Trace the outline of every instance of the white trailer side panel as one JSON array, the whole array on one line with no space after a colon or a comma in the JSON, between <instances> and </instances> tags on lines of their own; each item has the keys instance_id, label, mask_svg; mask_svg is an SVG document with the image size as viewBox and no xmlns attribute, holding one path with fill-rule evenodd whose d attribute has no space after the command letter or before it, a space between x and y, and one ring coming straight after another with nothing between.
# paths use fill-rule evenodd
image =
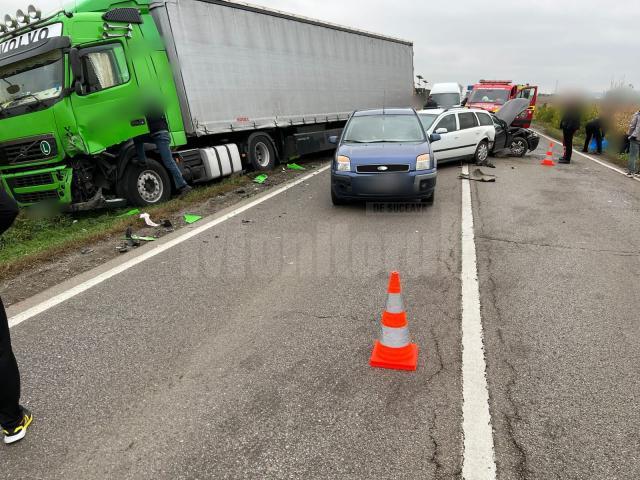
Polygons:
<instances>
[{"instance_id":1,"label":"white trailer side panel","mask_svg":"<svg viewBox=\"0 0 640 480\"><path fill-rule=\"evenodd\" d=\"M166 13L155 11L154 15L168 43L168 47L177 57L176 79L188 105L191 123L186 130L199 135L295 124L323 122L346 118L352 110L366 108L411 106L413 91L413 49L411 43L352 31L335 26L231 2L212 0L167 0Z\"/></svg>"}]
</instances>

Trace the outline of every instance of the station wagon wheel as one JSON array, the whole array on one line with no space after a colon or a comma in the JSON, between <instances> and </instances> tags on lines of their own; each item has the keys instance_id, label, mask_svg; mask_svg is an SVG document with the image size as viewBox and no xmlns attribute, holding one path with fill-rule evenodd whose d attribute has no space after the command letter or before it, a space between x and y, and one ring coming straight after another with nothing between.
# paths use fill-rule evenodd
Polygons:
<instances>
[{"instance_id":1,"label":"station wagon wheel","mask_svg":"<svg viewBox=\"0 0 640 480\"><path fill-rule=\"evenodd\" d=\"M526 140L522 137L515 137L510 144L510 154L515 157L523 157L528 149L528 144Z\"/></svg>"},{"instance_id":2,"label":"station wagon wheel","mask_svg":"<svg viewBox=\"0 0 640 480\"><path fill-rule=\"evenodd\" d=\"M489 153L488 141L484 140L478 144L474 157L475 162L478 164L482 164L488 159Z\"/></svg>"}]
</instances>

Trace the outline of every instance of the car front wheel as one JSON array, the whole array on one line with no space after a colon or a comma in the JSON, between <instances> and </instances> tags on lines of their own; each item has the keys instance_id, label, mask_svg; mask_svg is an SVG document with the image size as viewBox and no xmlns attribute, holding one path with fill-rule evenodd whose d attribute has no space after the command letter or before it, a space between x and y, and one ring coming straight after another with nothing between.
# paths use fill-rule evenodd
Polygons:
<instances>
[{"instance_id":1,"label":"car front wheel","mask_svg":"<svg viewBox=\"0 0 640 480\"><path fill-rule=\"evenodd\" d=\"M509 147L511 155L515 157L523 157L526 153L528 149L528 144L525 138L521 137L515 137L511 142Z\"/></svg>"},{"instance_id":2,"label":"car front wheel","mask_svg":"<svg viewBox=\"0 0 640 480\"><path fill-rule=\"evenodd\" d=\"M484 164L487 160L489 156L489 150L488 143L485 139L478 144L474 157L476 164Z\"/></svg>"}]
</instances>

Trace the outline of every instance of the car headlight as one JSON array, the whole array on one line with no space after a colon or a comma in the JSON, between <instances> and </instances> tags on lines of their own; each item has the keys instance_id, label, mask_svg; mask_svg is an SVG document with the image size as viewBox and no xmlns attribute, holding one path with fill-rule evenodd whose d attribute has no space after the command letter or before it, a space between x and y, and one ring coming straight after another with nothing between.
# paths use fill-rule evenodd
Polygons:
<instances>
[{"instance_id":1,"label":"car headlight","mask_svg":"<svg viewBox=\"0 0 640 480\"><path fill-rule=\"evenodd\" d=\"M341 155L336 158L337 164L337 170L340 171L351 171L350 160L350 158L346 156Z\"/></svg>"},{"instance_id":2,"label":"car headlight","mask_svg":"<svg viewBox=\"0 0 640 480\"><path fill-rule=\"evenodd\" d=\"M429 170L431 167L431 159L430 154L423 154L419 156L418 156L416 160L416 170Z\"/></svg>"}]
</instances>

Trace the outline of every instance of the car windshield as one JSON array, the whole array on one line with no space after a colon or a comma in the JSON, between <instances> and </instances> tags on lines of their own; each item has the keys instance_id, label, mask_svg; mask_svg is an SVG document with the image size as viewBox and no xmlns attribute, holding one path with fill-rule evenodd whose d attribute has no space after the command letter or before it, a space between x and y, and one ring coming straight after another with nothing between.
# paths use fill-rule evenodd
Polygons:
<instances>
[{"instance_id":1,"label":"car windshield","mask_svg":"<svg viewBox=\"0 0 640 480\"><path fill-rule=\"evenodd\" d=\"M381 143L388 142L392 143L411 142L425 142L424 134L419 122L415 115L386 115L374 115L356 116L352 118L347 127L344 138L344 142L355 143Z\"/></svg>"},{"instance_id":2,"label":"car windshield","mask_svg":"<svg viewBox=\"0 0 640 480\"><path fill-rule=\"evenodd\" d=\"M431 95L432 99L436 102L439 107L443 108L447 108L455 106L460 104L460 95L456 93L432 93Z\"/></svg>"},{"instance_id":3,"label":"car windshield","mask_svg":"<svg viewBox=\"0 0 640 480\"><path fill-rule=\"evenodd\" d=\"M62 51L53 51L48 53L5 66L0 67L0 108L4 109L24 104L34 103L58 97L62 91L63 76Z\"/></svg>"},{"instance_id":4,"label":"car windshield","mask_svg":"<svg viewBox=\"0 0 640 480\"><path fill-rule=\"evenodd\" d=\"M473 91L469 100L469 103L487 103L502 104L506 103L509 98L509 91L502 89L478 89Z\"/></svg>"},{"instance_id":5,"label":"car windshield","mask_svg":"<svg viewBox=\"0 0 640 480\"><path fill-rule=\"evenodd\" d=\"M419 114L419 117L425 131L427 131L433 124L438 117L438 115L436 114Z\"/></svg>"}]
</instances>

